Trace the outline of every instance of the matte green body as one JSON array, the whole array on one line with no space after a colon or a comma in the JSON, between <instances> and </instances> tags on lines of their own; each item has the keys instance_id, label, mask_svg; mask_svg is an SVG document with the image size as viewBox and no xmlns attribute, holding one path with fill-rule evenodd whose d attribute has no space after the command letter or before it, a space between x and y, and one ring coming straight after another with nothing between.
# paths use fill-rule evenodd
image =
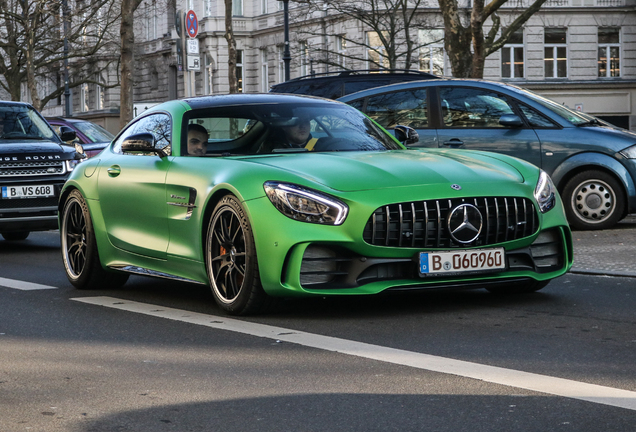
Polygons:
<instances>
[{"instance_id":1,"label":"matte green body","mask_svg":"<svg viewBox=\"0 0 636 432\"><path fill-rule=\"evenodd\" d=\"M204 239L212 210L222 195L232 194L239 198L248 215L253 230L262 286L268 294L277 296L306 295L373 294L394 287L423 287L437 280L422 278L374 282L356 288L332 290L308 290L301 287L299 275L303 252L312 243L340 245L357 254L368 257L413 258L421 249L380 247L365 243L362 238L364 226L375 209L387 204L420 200L483 196L518 196L532 199L540 171L534 166L520 160L497 154L463 150L429 150L417 149L376 152L303 153L201 158L180 156L182 115L190 108L183 100L161 105L172 117L172 156L130 156L114 153L111 147L77 167L65 186L61 202L71 189L79 189L87 201L95 229L101 263L104 268L131 265L209 285L204 262ZM277 210L266 196L263 185L267 181L288 182L322 192L338 198L349 206L349 214L341 226L319 225L290 219ZM507 271L496 274L457 277L457 281L519 277L547 280L564 274L572 264L571 237L559 196L555 208L543 214L538 212L541 229L559 227L566 249L565 265L557 272L539 274L531 271ZM189 219L184 208L166 204L187 197L191 188L196 191L195 207ZM536 236L498 244L508 250L524 248L531 244ZM112 166L120 169L119 176L112 178L108 171ZM451 189L452 184L460 184L461 190Z\"/></svg>"}]
</instances>

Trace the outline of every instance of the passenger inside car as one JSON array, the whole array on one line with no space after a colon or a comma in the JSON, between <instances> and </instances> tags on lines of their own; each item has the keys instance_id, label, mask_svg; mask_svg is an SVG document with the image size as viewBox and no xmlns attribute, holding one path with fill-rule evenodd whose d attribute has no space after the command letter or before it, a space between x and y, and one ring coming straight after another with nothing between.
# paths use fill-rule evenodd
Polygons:
<instances>
[{"instance_id":1,"label":"passenger inside car","mask_svg":"<svg viewBox=\"0 0 636 432\"><path fill-rule=\"evenodd\" d=\"M187 150L189 155L198 156L203 156L206 154L209 135L208 131L202 126L198 124L189 124L188 127Z\"/></svg>"}]
</instances>

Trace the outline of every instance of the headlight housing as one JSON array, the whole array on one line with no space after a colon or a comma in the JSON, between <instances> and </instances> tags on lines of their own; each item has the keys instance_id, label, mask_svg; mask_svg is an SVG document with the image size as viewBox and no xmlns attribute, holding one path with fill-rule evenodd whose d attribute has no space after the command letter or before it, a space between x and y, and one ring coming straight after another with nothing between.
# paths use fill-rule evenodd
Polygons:
<instances>
[{"instance_id":1,"label":"headlight housing","mask_svg":"<svg viewBox=\"0 0 636 432\"><path fill-rule=\"evenodd\" d=\"M304 222L329 225L341 225L344 221L348 213L348 206L340 200L325 194L293 184L269 181L263 184L265 191L272 204L282 213L286 216L292 219Z\"/></svg>"},{"instance_id":2,"label":"headlight housing","mask_svg":"<svg viewBox=\"0 0 636 432\"><path fill-rule=\"evenodd\" d=\"M534 192L534 196L539 206L541 212L545 213L553 208L556 202L556 189L550 177L545 171L541 170L539 178Z\"/></svg>"},{"instance_id":3,"label":"headlight housing","mask_svg":"<svg viewBox=\"0 0 636 432\"><path fill-rule=\"evenodd\" d=\"M626 158L631 159L636 159L636 144L632 146L627 148L620 151L619 153Z\"/></svg>"},{"instance_id":4,"label":"headlight housing","mask_svg":"<svg viewBox=\"0 0 636 432\"><path fill-rule=\"evenodd\" d=\"M77 164L81 162L82 160L73 159L71 160L67 160L65 161L66 167L67 172L71 172L75 168Z\"/></svg>"}]
</instances>

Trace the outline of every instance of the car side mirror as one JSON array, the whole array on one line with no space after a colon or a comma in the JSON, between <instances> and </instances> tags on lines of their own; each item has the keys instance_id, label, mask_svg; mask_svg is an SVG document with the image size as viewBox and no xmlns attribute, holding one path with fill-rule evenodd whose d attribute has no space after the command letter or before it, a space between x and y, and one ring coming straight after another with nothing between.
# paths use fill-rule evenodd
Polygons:
<instances>
[{"instance_id":1,"label":"car side mirror","mask_svg":"<svg viewBox=\"0 0 636 432\"><path fill-rule=\"evenodd\" d=\"M124 140L121 147L123 152L129 153L129 152L149 154L156 154L163 158L168 155L161 149L157 149L155 146L156 143L155 138L152 133L140 133L138 134L131 135Z\"/></svg>"},{"instance_id":2,"label":"car side mirror","mask_svg":"<svg viewBox=\"0 0 636 432\"><path fill-rule=\"evenodd\" d=\"M61 126L60 129L59 133L60 139L64 142L69 142L75 140L77 136L76 131L71 128L67 126Z\"/></svg>"},{"instance_id":3,"label":"car side mirror","mask_svg":"<svg viewBox=\"0 0 636 432\"><path fill-rule=\"evenodd\" d=\"M518 127L522 127L524 124L522 120L519 116L515 115L507 114L509 115L504 115L500 118L499 123L501 125L507 127L517 128Z\"/></svg>"},{"instance_id":4,"label":"car side mirror","mask_svg":"<svg viewBox=\"0 0 636 432\"><path fill-rule=\"evenodd\" d=\"M406 145L413 144L419 142L419 135L416 130L408 126L401 125L397 125L394 130L396 138L402 143Z\"/></svg>"}]
</instances>

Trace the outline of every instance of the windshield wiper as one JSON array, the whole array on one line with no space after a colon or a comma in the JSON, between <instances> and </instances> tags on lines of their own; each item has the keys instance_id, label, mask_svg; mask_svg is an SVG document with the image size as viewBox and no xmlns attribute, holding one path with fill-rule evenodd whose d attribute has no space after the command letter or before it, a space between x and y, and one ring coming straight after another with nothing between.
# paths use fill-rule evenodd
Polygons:
<instances>
[{"instance_id":1,"label":"windshield wiper","mask_svg":"<svg viewBox=\"0 0 636 432\"><path fill-rule=\"evenodd\" d=\"M594 118L587 121L586 122L577 124L577 127L586 126L603 126L603 125L599 120Z\"/></svg>"}]
</instances>

